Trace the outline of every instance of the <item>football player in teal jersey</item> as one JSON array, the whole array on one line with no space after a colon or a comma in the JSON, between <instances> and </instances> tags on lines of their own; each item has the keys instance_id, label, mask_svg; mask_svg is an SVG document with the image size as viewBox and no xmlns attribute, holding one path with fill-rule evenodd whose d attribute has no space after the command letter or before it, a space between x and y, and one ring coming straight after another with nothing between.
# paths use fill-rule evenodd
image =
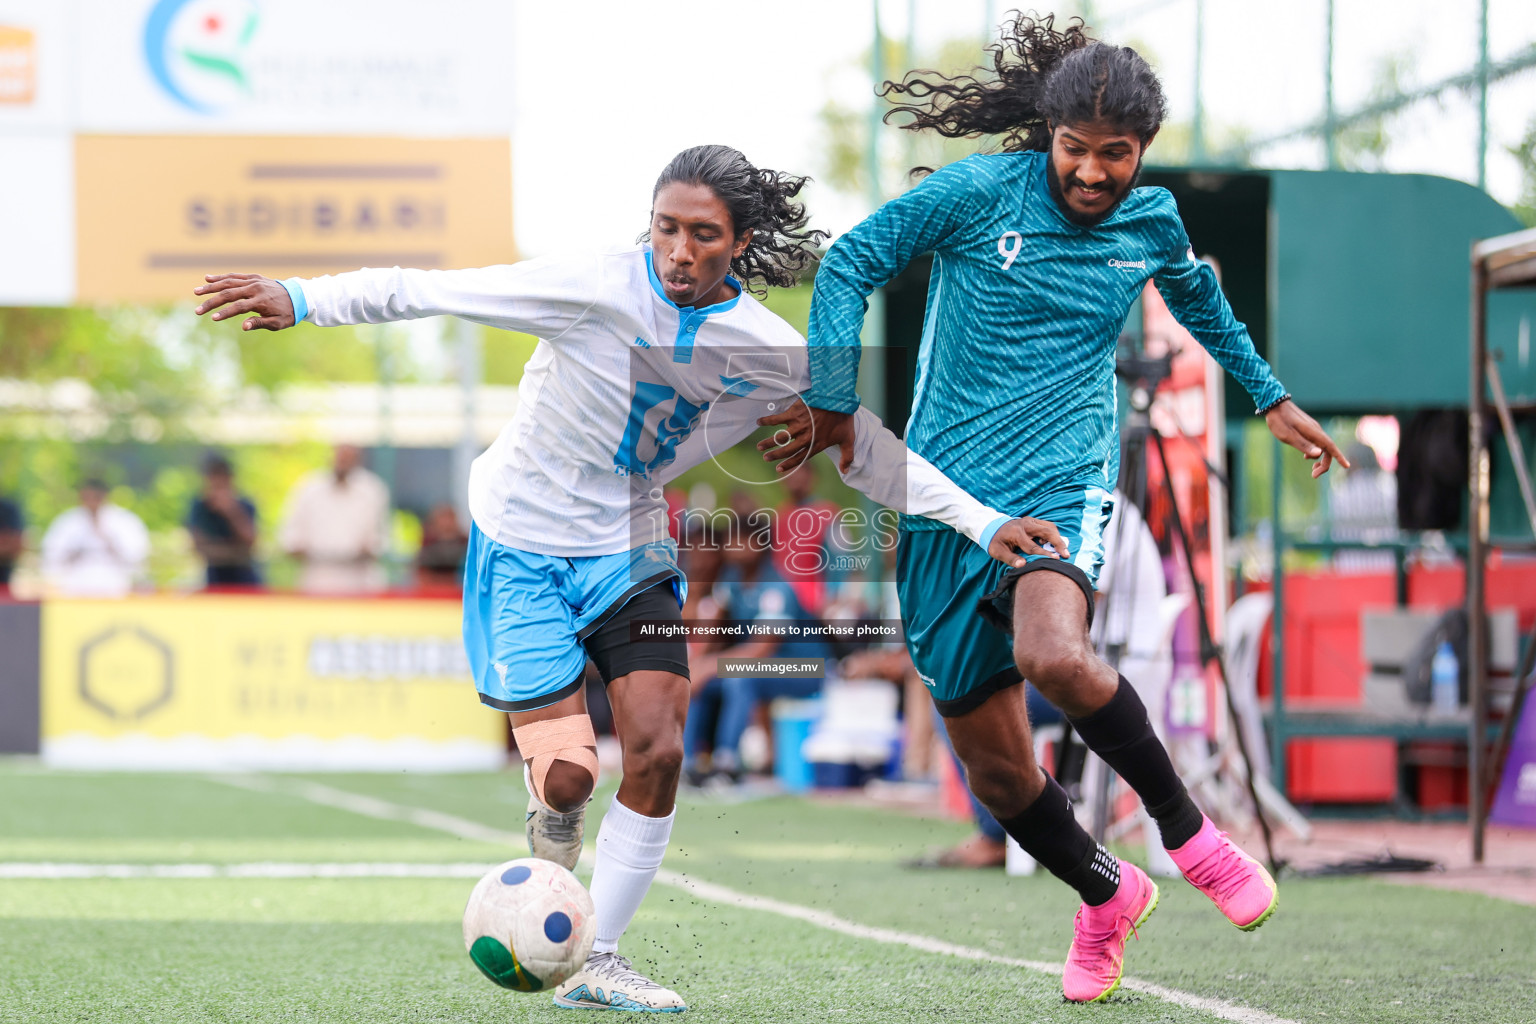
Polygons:
<instances>
[{"instance_id":1,"label":"football player in teal jersey","mask_svg":"<svg viewBox=\"0 0 1536 1024\"><path fill-rule=\"evenodd\" d=\"M935 253L907 444L995 509L1054 522L1069 547L1066 557L1031 556L1022 568L990 563L952 530L923 517L903 517L897 585L910 653L947 725L973 791L1024 849L1082 896L1062 985L1070 1001L1104 1000L1120 982L1125 941L1156 907L1157 887L1140 869L1107 853L1077 824L1064 791L1034 761L1021 681L1026 678L1068 716L1084 741L1137 791L1180 870L1240 929L1257 928L1275 911L1279 892L1267 871L1230 841L1192 802L1134 689L1095 653L1088 634L1118 464L1114 374L1116 342L1129 311L1151 279L1180 323L1246 388L1274 435L1315 461L1314 478L1345 458L1321 427L1294 404L1234 317L1210 267L1195 258L1170 193L1136 186L1143 158L1166 114L1156 74L1135 51L1089 39L1079 21L1057 31L1053 19L1014 15L992 52L991 70L952 78L921 71L883 86L905 128L956 137L996 137L1000 146L935 171L839 239L821 262L810 315L810 389L792 410L763 420L788 427L789 444L759 446L788 468L824 445L858 403L854 390L866 298L926 251Z\"/></svg>"}]
</instances>

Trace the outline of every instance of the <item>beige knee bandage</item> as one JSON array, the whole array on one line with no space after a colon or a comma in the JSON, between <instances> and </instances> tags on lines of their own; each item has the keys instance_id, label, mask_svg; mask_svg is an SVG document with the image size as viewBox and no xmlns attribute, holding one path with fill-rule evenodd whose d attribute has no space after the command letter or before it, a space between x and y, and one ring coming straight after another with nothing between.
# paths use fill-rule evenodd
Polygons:
<instances>
[{"instance_id":1,"label":"beige knee bandage","mask_svg":"<svg viewBox=\"0 0 1536 1024\"><path fill-rule=\"evenodd\" d=\"M544 785L551 766L557 760L563 760L587 769L595 781L598 774L598 763L595 751L596 739L590 716L583 714L536 722L513 728L513 735L519 751L529 768L532 793L542 803L549 806L544 796Z\"/></svg>"}]
</instances>

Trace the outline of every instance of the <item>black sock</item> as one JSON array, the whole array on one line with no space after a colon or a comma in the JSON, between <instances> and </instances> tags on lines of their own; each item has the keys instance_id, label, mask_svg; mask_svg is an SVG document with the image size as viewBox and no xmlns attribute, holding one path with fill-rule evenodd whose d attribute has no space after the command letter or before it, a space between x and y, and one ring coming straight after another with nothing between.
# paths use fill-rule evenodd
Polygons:
<instances>
[{"instance_id":1,"label":"black sock","mask_svg":"<svg viewBox=\"0 0 1536 1024\"><path fill-rule=\"evenodd\" d=\"M1120 886L1119 863L1081 827L1074 816L1065 792L1056 781L1047 775L1044 789L1037 799L1018 815L1000 822L1005 831L1028 853L1051 873L1077 890L1084 902L1092 906L1101 905L1113 897Z\"/></svg>"},{"instance_id":2,"label":"black sock","mask_svg":"<svg viewBox=\"0 0 1536 1024\"><path fill-rule=\"evenodd\" d=\"M1203 815L1185 791L1165 804L1147 807L1148 812L1158 823L1164 847L1171 850L1182 846L1197 834L1203 825Z\"/></svg>"},{"instance_id":3,"label":"black sock","mask_svg":"<svg viewBox=\"0 0 1536 1024\"><path fill-rule=\"evenodd\" d=\"M1081 719L1071 719L1071 724L1085 743L1131 786L1158 824L1164 847L1172 850L1182 846L1199 831L1203 820L1172 764L1166 749L1153 731L1146 709L1131 684L1121 676L1116 693L1105 706Z\"/></svg>"}]
</instances>

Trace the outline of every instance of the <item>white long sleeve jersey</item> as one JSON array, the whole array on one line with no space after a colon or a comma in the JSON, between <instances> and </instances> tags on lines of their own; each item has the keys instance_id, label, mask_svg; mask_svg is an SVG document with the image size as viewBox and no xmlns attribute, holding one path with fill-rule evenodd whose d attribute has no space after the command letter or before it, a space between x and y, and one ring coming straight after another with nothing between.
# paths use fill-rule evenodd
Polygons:
<instances>
[{"instance_id":1,"label":"white long sleeve jersey","mask_svg":"<svg viewBox=\"0 0 1536 1024\"><path fill-rule=\"evenodd\" d=\"M444 314L541 338L523 373L517 411L492 445L472 463L468 505L475 524L499 544L536 553L567 557L618 554L667 537L664 485L753 434L759 418L787 407L810 385L806 342L796 330L743 291L730 301L707 307L679 307L664 296L646 248L453 271L371 269L299 281L310 319L319 326L389 322ZM856 452L845 482L890 508L939 520L980 543L1007 517L977 502L893 435L871 411L861 407L855 416Z\"/></svg>"}]
</instances>

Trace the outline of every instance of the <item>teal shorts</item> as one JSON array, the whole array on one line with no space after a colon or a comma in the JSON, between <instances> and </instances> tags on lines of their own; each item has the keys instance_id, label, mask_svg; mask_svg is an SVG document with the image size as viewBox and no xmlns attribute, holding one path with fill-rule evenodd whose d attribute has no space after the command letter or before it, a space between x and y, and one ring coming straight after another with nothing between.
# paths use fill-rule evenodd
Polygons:
<instances>
[{"instance_id":1,"label":"teal shorts","mask_svg":"<svg viewBox=\"0 0 1536 1024\"><path fill-rule=\"evenodd\" d=\"M975 709L995 693L1022 682L1012 651L1013 589L1020 576L1042 570L1058 572L1074 580L1085 594L1091 624L1096 580L1103 563L1103 536L1112 508L1112 497L1101 488L1087 488L1058 495L1023 514L1053 522L1068 545L1068 559L1031 556L1023 568L1010 568L993 559L975 543L950 528L902 528L897 555L897 584L906 642L916 668L941 715L954 718Z\"/></svg>"}]
</instances>

